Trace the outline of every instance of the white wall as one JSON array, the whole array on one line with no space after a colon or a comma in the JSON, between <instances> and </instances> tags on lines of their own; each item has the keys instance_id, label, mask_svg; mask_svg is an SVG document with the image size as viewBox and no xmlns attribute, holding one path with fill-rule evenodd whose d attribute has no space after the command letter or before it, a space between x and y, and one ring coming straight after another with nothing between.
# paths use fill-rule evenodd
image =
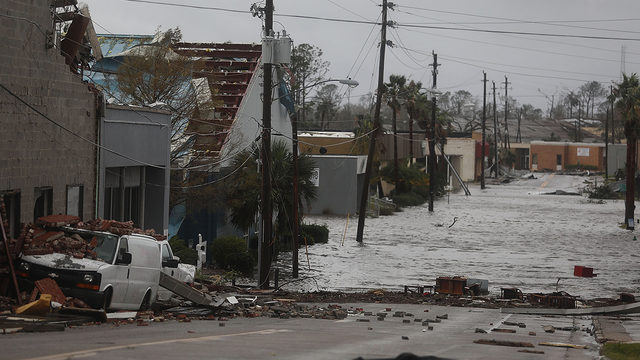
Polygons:
<instances>
[{"instance_id":1,"label":"white wall","mask_svg":"<svg viewBox=\"0 0 640 360\"><path fill-rule=\"evenodd\" d=\"M459 163L461 167L455 167L463 181L475 181L475 146L476 140L469 138L447 138L447 143L445 144L444 151L446 155L460 157L459 162L451 162L455 165ZM425 156L429 156L429 150L425 140L423 147ZM436 154L440 156L440 151L436 149Z\"/></svg>"},{"instance_id":2,"label":"white wall","mask_svg":"<svg viewBox=\"0 0 640 360\"><path fill-rule=\"evenodd\" d=\"M246 149L250 149L253 142L261 134L262 128L262 112L263 72L261 67L253 75L241 104L235 120L222 148L221 155L221 167L228 167L232 162L235 155ZM291 123L287 111L279 102L277 87L274 86L272 93L273 104L272 105L272 141L281 140L286 142L291 145L292 139ZM277 84L279 80L274 69L273 84ZM277 136L282 133L285 136Z\"/></svg>"}]
</instances>

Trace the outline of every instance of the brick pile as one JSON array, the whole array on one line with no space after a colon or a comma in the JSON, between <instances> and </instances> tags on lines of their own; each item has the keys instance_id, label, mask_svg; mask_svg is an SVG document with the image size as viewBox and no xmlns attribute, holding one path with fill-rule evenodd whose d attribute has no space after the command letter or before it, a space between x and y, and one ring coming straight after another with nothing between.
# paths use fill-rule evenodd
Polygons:
<instances>
[{"instance_id":1,"label":"brick pile","mask_svg":"<svg viewBox=\"0 0 640 360\"><path fill-rule=\"evenodd\" d=\"M84 238L78 234L69 235L60 229L63 225L79 229L112 233L118 235L142 234L151 236L159 240L164 240L164 236L155 234L153 230L143 230L135 228L132 221L122 222L111 220L97 219L85 222L76 216L64 215L52 215L38 218L35 225L27 224L23 229L16 243L22 245L22 252L26 255L40 255L49 254L54 252L66 254L80 259L84 258L97 259L94 249L97 245L96 237L89 239Z\"/></svg>"}]
</instances>

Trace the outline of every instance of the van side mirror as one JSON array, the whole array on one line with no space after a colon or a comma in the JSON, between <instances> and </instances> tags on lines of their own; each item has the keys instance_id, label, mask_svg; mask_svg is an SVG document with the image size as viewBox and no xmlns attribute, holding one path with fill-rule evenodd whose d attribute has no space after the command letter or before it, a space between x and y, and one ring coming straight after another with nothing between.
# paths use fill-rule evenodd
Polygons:
<instances>
[{"instance_id":1,"label":"van side mirror","mask_svg":"<svg viewBox=\"0 0 640 360\"><path fill-rule=\"evenodd\" d=\"M172 259L164 260L162 262L162 267L176 268L178 267L179 259L175 259L176 258Z\"/></svg>"},{"instance_id":2,"label":"van side mirror","mask_svg":"<svg viewBox=\"0 0 640 360\"><path fill-rule=\"evenodd\" d=\"M129 265L132 261L132 254L128 252L124 252L126 253L122 253L122 255L120 259L118 259L117 264Z\"/></svg>"}]
</instances>

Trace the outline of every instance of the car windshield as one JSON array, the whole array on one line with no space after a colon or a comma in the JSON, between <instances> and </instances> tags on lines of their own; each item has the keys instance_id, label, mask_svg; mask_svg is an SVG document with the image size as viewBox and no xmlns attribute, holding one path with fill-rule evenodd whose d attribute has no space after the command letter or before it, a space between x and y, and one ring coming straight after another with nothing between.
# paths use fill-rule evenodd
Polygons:
<instances>
[{"instance_id":1,"label":"car windshield","mask_svg":"<svg viewBox=\"0 0 640 360\"><path fill-rule=\"evenodd\" d=\"M96 252L96 259L110 264L113 262L116 252L116 247L118 243L118 236L113 234L68 228L65 228L65 232L72 234L79 234L86 242L91 243L95 238L97 244L93 250Z\"/></svg>"}]
</instances>

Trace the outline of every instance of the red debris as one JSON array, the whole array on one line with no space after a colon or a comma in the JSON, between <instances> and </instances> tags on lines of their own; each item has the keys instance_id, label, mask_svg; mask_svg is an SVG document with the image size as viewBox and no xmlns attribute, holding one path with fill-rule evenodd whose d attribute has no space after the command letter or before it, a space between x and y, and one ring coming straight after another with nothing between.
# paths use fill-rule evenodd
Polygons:
<instances>
[{"instance_id":1,"label":"red debris","mask_svg":"<svg viewBox=\"0 0 640 360\"><path fill-rule=\"evenodd\" d=\"M41 217L36 220L36 224L43 227L48 228L55 228L63 226L74 225L78 224L81 220L78 216L66 215L58 214L60 215L52 215Z\"/></svg>"},{"instance_id":2,"label":"red debris","mask_svg":"<svg viewBox=\"0 0 640 360\"><path fill-rule=\"evenodd\" d=\"M57 302L61 304L66 304L66 298L56 282L56 281L50 278L44 278L35 282L35 286L41 294L49 294L52 296L52 300Z\"/></svg>"}]
</instances>

